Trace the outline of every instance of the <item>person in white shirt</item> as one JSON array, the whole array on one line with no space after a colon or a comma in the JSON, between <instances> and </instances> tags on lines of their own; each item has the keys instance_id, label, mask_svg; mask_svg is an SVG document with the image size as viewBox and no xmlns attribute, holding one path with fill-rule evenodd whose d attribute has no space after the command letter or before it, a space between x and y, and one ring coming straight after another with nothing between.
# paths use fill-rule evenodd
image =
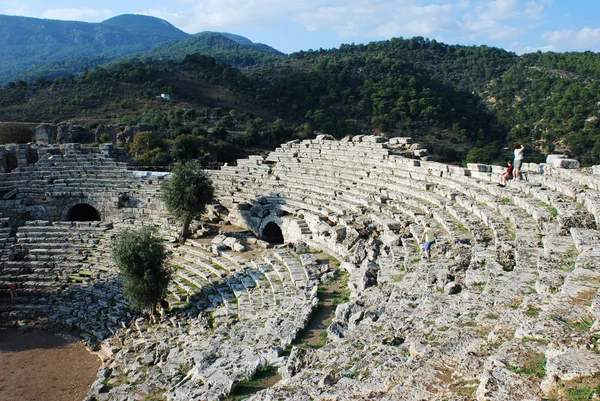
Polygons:
<instances>
[{"instance_id":1,"label":"person in white shirt","mask_svg":"<svg viewBox=\"0 0 600 401\"><path fill-rule=\"evenodd\" d=\"M428 223L426 224L425 225L425 229L422 235L421 240L424 244L423 247L423 251L424 249L426 259L429 260L431 256L430 253L431 246L435 243L435 238L433 229L431 228L429 223Z\"/></svg>"},{"instance_id":2,"label":"person in white shirt","mask_svg":"<svg viewBox=\"0 0 600 401\"><path fill-rule=\"evenodd\" d=\"M516 145L514 152L514 162L513 164L514 168L513 175L514 179L521 179L520 174L521 167L523 162L523 152L525 148L524 145Z\"/></svg>"}]
</instances>

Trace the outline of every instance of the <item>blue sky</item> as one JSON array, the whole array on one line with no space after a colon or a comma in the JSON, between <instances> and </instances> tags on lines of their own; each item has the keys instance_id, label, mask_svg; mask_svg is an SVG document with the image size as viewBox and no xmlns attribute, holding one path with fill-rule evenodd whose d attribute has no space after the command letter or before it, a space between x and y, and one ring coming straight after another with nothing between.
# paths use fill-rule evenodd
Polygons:
<instances>
[{"instance_id":1,"label":"blue sky","mask_svg":"<svg viewBox=\"0 0 600 401\"><path fill-rule=\"evenodd\" d=\"M534 51L600 51L600 0L329 0L172 0L168 1L148 0L105 0L101 1L87 0L0 0L0 14L20 15L44 18L98 22L116 15L127 13L143 14L163 18L189 34L206 30L228 32L242 35L256 42L264 43L287 53L302 50L337 47L343 43L365 43L397 37L423 36L450 44L483 44L499 47L519 53Z\"/></svg>"}]
</instances>

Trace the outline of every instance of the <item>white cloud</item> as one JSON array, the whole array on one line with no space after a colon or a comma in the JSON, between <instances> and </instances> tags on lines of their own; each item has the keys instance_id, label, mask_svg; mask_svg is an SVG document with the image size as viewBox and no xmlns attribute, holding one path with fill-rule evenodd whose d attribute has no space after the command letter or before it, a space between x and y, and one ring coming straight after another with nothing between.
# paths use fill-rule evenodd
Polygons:
<instances>
[{"instance_id":1,"label":"white cloud","mask_svg":"<svg viewBox=\"0 0 600 401\"><path fill-rule=\"evenodd\" d=\"M24 2L20 1L5 1L0 3L2 7L0 14L25 16L30 15L30 11L28 7Z\"/></svg>"},{"instance_id":2,"label":"white cloud","mask_svg":"<svg viewBox=\"0 0 600 401\"><path fill-rule=\"evenodd\" d=\"M77 8L58 8L56 9L50 9L41 13L42 18L65 20L70 20L92 22L98 22L114 16L115 14L112 10L108 9Z\"/></svg>"},{"instance_id":3,"label":"white cloud","mask_svg":"<svg viewBox=\"0 0 600 401\"><path fill-rule=\"evenodd\" d=\"M410 37L415 36L442 37L455 42L485 42L489 40L516 40L539 25L543 19L548 6L552 4L552 0L305 0L295 1L273 0L177 0L167 5L145 10L140 13L165 19L186 32L193 33L205 30L218 30L236 32L253 27L261 27L284 21L293 21L302 25L308 31L329 31L342 38L363 37L375 39L386 39L396 36Z\"/></svg>"},{"instance_id":4,"label":"white cloud","mask_svg":"<svg viewBox=\"0 0 600 401\"><path fill-rule=\"evenodd\" d=\"M566 29L558 31L547 32L542 35L543 39L550 43L547 47L553 51L568 51L585 50L600 51L600 28L593 28L585 27L577 31L576 30Z\"/></svg>"}]
</instances>

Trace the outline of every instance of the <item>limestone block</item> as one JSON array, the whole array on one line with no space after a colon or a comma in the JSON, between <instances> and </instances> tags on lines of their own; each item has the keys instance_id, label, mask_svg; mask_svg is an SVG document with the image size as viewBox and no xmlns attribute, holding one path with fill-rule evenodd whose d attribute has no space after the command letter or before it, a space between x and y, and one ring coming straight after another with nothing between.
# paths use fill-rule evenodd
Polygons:
<instances>
[{"instance_id":1,"label":"limestone block","mask_svg":"<svg viewBox=\"0 0 600 401\"><path fill-rule=\"evenodd\" d=\"M250 210L257 216L262 218L264 216L265 212L263 207L262 204L258 203L254 203L251 208Z\"/></svg>"},{"instance_id":2,"label":"limestone block","mask_svg":"<svg viewBox=\"0 0 600 401\"><path fill-rule=\"evenodd\" d=\"M363 141L364 135L357 135L353 137L352 138L352 142L354 143L358 143Z\"/></svg>"},{"instance_id":3,"label":"limestone block","mask_svg":"<svg viewBox=\"0 0 600 401\"><path fill-rule=\"evenodd\" d=\"M414 151L414 155L418 157L423 157L428 155L428 150L426 149L415 149Z\"/></svg>"},{"instance_id":4,"label":"limestone block","mask_svg":"<svg viewBox=\"0 0 600 401\"><path fill-rule=\"evenodd\" d=\"M468 169L472 171L479 172L492 172L492 167L488 165L478 164L472 163L468 163L467 166Z\"/></svg>"},{"instance_id":5,"label":"limestone block","mask_svg":"<svg viewBox=\"0 0 600 401\"><path fill-rule=\"evenodd\" d=\"M547 156L546 163L549 164L553 165L554 161L556 160L567 159L567 157L566 155L558 154L552 154Z\"/></svg>"},{"instance_id":6,"label":"limestone block","mask_svg":"<svg viewBox=\"0 0 600 401\"><path fill-rule=\"evenodd\" d=\"M336 139L331 135L325 134L321 134L316 136L316 141L318 142L329 141L333 141Z\"/></svg>"},{"instance_id":7,"label":"limestone block","mask_svg":"<svg viewBox=\"0 0 600 401\"><path fill-rule=\"evenodd\" d=\"M593 376L600 373L600 355L588 350L578 349L570 349L564 353L557 355L548 357L546 368L546 379L542 382L541 387L545 393L549 393L558 385L559 381L568 381L580 379Z\"/></svg>"},{"instance_id":8,"label":"limestone block","mask_svg":"<svg viewBox=\"0 0 600 401\"><path fill-rule=\"evenodd\" d=\"M580 165L578 161L574 159L569 159L563 158L565 159L556 159L552 161L552 165L557 168L572 169L576 169L580 167Z\"/></svg>"},{"instance_id":9,"label":"limestone block","mask_svg":"<svg viewBox=\"0 0 600 401\"><path fill-rule=\"evenodd\" d=\"M340 340L344 338L344 335L348 328L346 324L341 322L335 321L337 322L333 322L328 328L327 331L327 335L329 339L333 339Z\"/></svg>"},{"instance_id":10,"label":"limestone block","mask_svg":"<svg viewBox=\"0 0 600 401\"><path fill-rule=\"evenodd\" d=\"M394 138L390 138L389 143L393 145L407 145L412 144L413 140L412 141L412 137L392 137Z\"/></svg>"},{"instance_id":11,"label":"limestone block","mask_svg":"<svg viewBox=\"0 0 600 401\"><path fill-rule=\"evenodd\" d=\"M292 377L307 367L312 365L316 361L318 360L315 350L308 348L293 347L289 357L288 358L287 363L279 368L278 372L283 379L288 379Z\"/></svg>"},{"instance_id":12,"label":"limestone block","mask_svg":"<svg viewBox=\"0 0 600 401\"><path fill-rule=\"evenodd\" d=\"M212 239L211 243L215 245L219 245L224 244L224 243L227 238L225 235L217 235Z\"/></svg>"},{"instance_id":13,"label":"limestone block","mask_svg":"<svg viewBox=\"0 0 600 401\"><path fill-rule=\"evenodd\" d=\"M52 144L56 143L57 135L57 127L49 124L40 124L36 129L36 142L46 144Z\"/></svg>"},{"instance_id":14,"label":"limestone block","mask_svg":"<svg viewBox=\"0 0 600 401\"><path fill-rule=\"evenodd\" d=\"M386 142L385 138L381 137L383 136L375 135L369 135L371 136L366 136L363 138L363 142L374 143L382 143Z\"/></svg>"},{"instance_id":15,"label":"limestone block","mask_svg":"<svg viewBox=\"0 0 600 401\"><path fill-rule=\"evenodd\" d=\"M600 175L600 165L594 165L596 166L592 166L592 173L595 175Z\"/></svg>"},{"instance_id":16,"label":"limestone block","mask_svg":"<svg viewBox=\"0 0 600 401\"><path fill-rule=\"evenodd\" d=\"M538 393L540 389L536 389L533 381L526 375L519 375L503 367L498 366L494 366L490 369L485 371L480 379L480 383L475 394L475 399L479 401L489 400L500 401L515 401L514 395L518 394L520 400L526 401L542 400Z\"/></svg>"},{"instance_id":17,"label":"limestone block","mask_svg":"<svg viewBox=\"0 0 600 401\"><path fill-rule=\"evenodd\" d=\"M246 251L246 247L242 244L239 242L235 242L233 245L232 249L237 252L242 252Z\"/></svg>"}]
</instances>

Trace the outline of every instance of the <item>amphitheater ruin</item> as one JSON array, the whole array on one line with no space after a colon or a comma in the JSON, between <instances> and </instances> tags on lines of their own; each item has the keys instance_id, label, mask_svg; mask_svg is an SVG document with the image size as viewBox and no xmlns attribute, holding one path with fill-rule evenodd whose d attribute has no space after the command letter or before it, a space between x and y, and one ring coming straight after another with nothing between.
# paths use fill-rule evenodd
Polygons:
<instances>
[{"instance_id":1,"label":"amphitheater ruin","mask_svg":"<svg viewBox=\"0 0 600 401\"><path fill-rule=\"evenodd\" d=\"M278 370L282 380L250 396L250 400L523 400L568 399L571 392L589 390L590 398L600 383L600 231L600 168L577 168L577 162L555 154L545 164L524 164L525 180L513 180L504 188L496 186L499 166L470 165L466 168L398 155L405 139L358 136L337 141L322 135L316 139L285 143L266 158L257 155L211 172L218 202L209 209L207 218L245 228L237 233L223 232L211 240L192 238L183 245L169 244L174 275L169 297L171 304L162 321L153 324L130 313L110 256L110 239L122 229L147 224L158 226L166 239L178 230L161 203L160 186L165 174L135 171L126 164L124 151L107 144L92 149L79 145L13 145L0 148L1 321L4 326L27 325L77 332L102 355L103 364L86 400L137 400L156 395L171 400L221 400L233 393L238 385L269 366ZM324 345L316 349L293 343L319 303L319 286L335 276L337 268L348 276L349 300L338 305ZM423 259L419 242L425 222L434 228L437 240L431 261ZM9 287L18 283L18 302L10 304ZM316 251L329 254L334 264L317 256Z\"/></svg>"}]
</instances>

